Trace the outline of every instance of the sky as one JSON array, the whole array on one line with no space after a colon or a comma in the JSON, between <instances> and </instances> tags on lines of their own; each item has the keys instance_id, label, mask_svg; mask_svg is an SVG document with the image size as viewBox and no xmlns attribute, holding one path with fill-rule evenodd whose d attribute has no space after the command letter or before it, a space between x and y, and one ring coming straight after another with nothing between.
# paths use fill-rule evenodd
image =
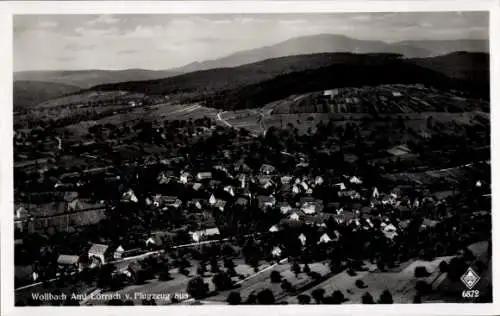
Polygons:
<instances>
[{"instance_id":1,"label":"sky","mask_svg":"<svg viewBox=\"0 0 500 316\"><path fill-rule=\"evenodd\" d=\"M377 40L389 42L411 40L488 39L488 12L407 12L403 13L355 13L311 14L179 15L159 15L15 15L13 29L14 71L38 70L123 69L136 68L164 70L182 66L197 61L216 59L238 51L272 45L294 37L321 34L338 34L358 39Z\"/></svg>"}]
</instances>

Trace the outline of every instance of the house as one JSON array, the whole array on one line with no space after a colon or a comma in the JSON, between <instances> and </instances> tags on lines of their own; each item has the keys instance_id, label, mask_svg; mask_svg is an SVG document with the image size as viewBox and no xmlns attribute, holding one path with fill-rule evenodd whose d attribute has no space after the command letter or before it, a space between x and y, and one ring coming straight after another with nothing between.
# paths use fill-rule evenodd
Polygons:
<instances>
[{"instance_id":1,"label":"house","mask_svg":"<svg viewBox=\"0 0 500 316\"><path fill-rule=\"evenodd\" d=\"M166 196L161 198L164 205L169 207L178 208L182 205L182 201L178 198L174 196Z\"/></svg>"},{"instance_id":2,"label":"house","mask_svg":"<svg viewBox=\"0 0 500 316\"><path fill-rule=\"evenodd\" d=\"M193 241L195 242L199 242L206 238L214 236L220 235L219 229L216 227L212 227L214 228L210 228L189 233L191 236Z\"/></svg>"},{"instance_id":3,"label":"house","mask_svg":"<svg viewBox=\"0 0 500 316\"><path fill-rule=\"evenodd\" d=\"M274 182L272 181L270 177L266 176L262 176L258 178L260 186L265 189L267 189L273 186L274 186Z\"/></svg>"},{"instance_id":4,"label":"house","mask_svg":"<svg viewBox=\"0 0 500 316\"><path fill-rule=\"evenodd\" d=\"M209 180L212 179L212 173L210 172L199 172L198 174L197 172L196 179L199 181L205 180Z\"/></svg>"},{"instance_id":5,"label":"house","mask_svg":"<svg viewBox=\"0 0 500 316\"><path fill-rule=\"evenodd\" d=\"M336 187L338 187L338 189L342 191L347 189L346 188L346 187L344 183L342 182L335 184Z\"/></svg>"},{"instance_id":6,"label":"house","mask_svg":"<svg viewBox=\"0 0 500 316\"><path fill-rule=\"evenodd\" d=\"M120 244L115 250L113 254L113 258L116 260L121 259L123 255L124 251L124 249Z\"/></svg>"},{"instance_id":7,"label":"house","mask_svg":"<svg viewBox=\"0 0 500 316\"><path fill-rule=\"evenodd\" d=\"M363 183L361 179L355 176L354 176L350 178L349 181L350 183L355 184L361 184Z\"/></svg>"},{"instance_id":8,"label":"house","mask_svg":"<svg viewBox=\"0 0 500 316\"><path fill-rule=\"evenodd\" d=\"M187 172L183 172L180 176L180 179L179 179L181 183L185 184L189 183L192 179L193 178L191 174Z\"/></svg>"},{"instance_id":9,"label":"house","mask_svg":"<svg viewBox=\"0 0 500 316\"><path fill-rule=\"evenodd\" d=\"M314 185L320 185L324 183L324 179L320 176L317 176L315 179L314 183L316 184Z\"/></svg>"},{"instance_id":10,"label":"house","mask_svg":"<svg viewBox=\"0 0 500 316\"><path fill-rule=\"evenodd\" d=\"M66 255L62 254L58 256L57 263L59 269L64 271L71 272L79 272L83 270L83 266L80 263L80 261L79 256L75 255Z\"/></svg>"},{"instance_id":11,"label":"house","mask_svg":"<svg viewBox=\"0 0 500 316\"><path fill-rule=\"evenodd\" d=\"M98 261L96 263L97 265L102 264L104 264L112 258L109 251L109 247L108 245L100 244L93 244L90 249L89 248L88 255L89 259Z\"/></svg>"},{"instance_id":12,"label":"house","mask_svg":"<svg viewBox=\"0 0 500 316\"><path fill-rule=\"evenodd\" d=\"M247 197L238 197L238 198L235 203L237 205L243 206L244 207L248 205L249 203L249 201Z\"/></svg>"},{"instance_id":13,"label":"house","mask_svg":"<svg viewBox=\"0 0 500 316\"><path fill-rule=\"evenodd\" d=\"M146 247L150 247L161 246L163 245L163 241L161 237L162 236L154 235L150 237L145 241Z\"/></svg>"},{"instance_id":14,"label":"house","mask_svg":"<svg viewBox=\"0 0 500 316\"><path fill-rule=\"evenodd\" d=\"M292 190L292 191L294 194L298 194L300 191L299 186L297 185L293 185Z\"/></svg>"},{"instance_id":15,"label":"house","mask_svg":"<svg viewBox=\"0 0 500 316\"><path fill-rule=\"evenodd\" d=\"M134 193L132 189L129 189L129 190L124 193L123 193L122 197L122 201L127 202L132 202L137 203L138 201L138 200Z\"/></svg>"},{"instance_id":16,"label":"house","mask_svg":"<svg viewBox=\"0 0 500 316\"><path fill-rule=\"evenodd\" d=\"M390 148L386 152L393 156L402 156L407 155L411 153L411 150L405 145L401 145Z\"/></svg>"},{"instance_id":17,"label":"house","mask_svg":"<svg viewBox=\"0 0 500 316\"><path fill-rule=\"evenodd\" d=\"M378 190L377 187L374 187L372 194L372 198L377 199L378 199L380 195Z\"/></svg>"},{"instance_id":18,"label":"house","mask_svg":"<svg viewBox=\"0 0 500 316\"><path fill-rule=\"evenodd\" d=\"M329 234L325 233L320 237L320 238L318 242L318 244L325 243L327 243L333 240L327 235Z\"/></svg>"},{"instance_id":19,"label":"house","mask_svg":"<svg viewBox=\"0 0 500 316\"><path fill-rule=\"evenodd\" d=\"M198 191L202 186L202 184L198 182L194 183L192 187L194 191Z\"/></svg>"},{"instance_id":20,"label":"house","mask_svg":"<svg viewBox=\"0 0 500 316\"><path fill-rule=\"evenodd\" d=\"M218 209L222 212L223 212L227 203L226 201L219 199L217 199L214 205L214 207Z\"/></svg>"},{"instance_id":21,"label":"house","mask_svg":"<svg viewBox=\"0 0 500 316\"><path fill-rule=\"evenodd\" d=\"M234 190L232 186L225 186L224 188L224 192L225 191L230 194L230 195L234 197L235 195Z\"/></svg>"},{"instance_id":22,"label":"house","mask_svg":"<svg viewBox=\"0 0 500 316\"><path fill-rule=\"evenodd\" d=\"M295 213L291 214L289 218L292 220L297 221L299 220L299 216L298 214L294 212Z\"/></svg>"},{"instance_id":23,"label":"house","mask_svg":"<svg viewBox=\"0 0 500 316\"><path fill-rule=\"evenodd\" d=\"M285 175L287 176L282 176L281 179L281 183L283 184L287 184L291 183L291 182L293 178L291 176Z\"/></svg>"},{"instance_id":24,"label":"house","mask_svg":"<svg viewBox=\"0 0 500 316\"><path fill-rule=\"evenodd\" d=\"M240 183L240 188L244 189L246 187L247 183L247 175L242 173L240 173L237 177L237 179Z\"/></svg>"},{"instance_id":25,"label":"house","mask_svg":"<svg viewBox=\"0 0 500 316\"><path fill-rule=\"evenodd\" d=\"M277 225L273 225L269 230L269 232L275 232L279 231L279 229Z\"/></svg>"},{"instance_id":26,"label":"house","mask_svg":"<svg viewBox=\"0 0 500 316\"><path fill-rule=\"evenodd\" d=\"M304 247L307 239L306 237L302 232L298 237L299 240Z\"/></svg>"},{"instance_id":27,"label":"house","mask_svg":"<svg viewBox=\"0 0 500 316\"><path fill-rule=\"evenodd\" d=\"M212 179L213 180L210 180L208 185L209 185L210 188L214 189L218 188L221 184L222 183L221 181Z\"/></svg>"},{"instance_id":28,"label":"house","mask_svg":"<svg viewBox=\"0 0 500 316\"><path fill-rule=\"evenodd\" d=\"M273 257L278 258L282 256L282 250L277 246L272 249L271 253Z\"/></svg>"},{"instance_id":29,"label":"house","mask_svg":"<svg viewBox=\"0 0 500 316\"><path fill-rule=\"evenodd\" d=\"M213 194L210 196L208 203L209 201L209 204L213 206L214 205L215 205L217 200Z\"/></svg>"},{"instance_id":30,"label":"house","mask_svg":"<svg viewBox=\"0 0 500 316\"><path fill-rule=\"evenodd\" d=\"M260 169L260 173L267 175L270 175L275 173L276 172L276 168L274 166L267 164L263 164Z\"/></svg>"},{"instance_id":31,"label":"house","mask_svg":"<svg viewBox=\"0 0 500 316\"><path fill-rule=\"evenodd\" d=\"M286 214L290 212L292 209L292 208L289 204L285 202L280 205L280 211L282 214Z\"/></svg>"},{"instance_id":32,"label":"house","mask_svg":"<svg viewBox=\"0 0 500 316\"><path fill-rule=\"evenodd\" d=\"M262 209L265 209L269 207L274 207L276 203L276 199L272 196L268 196L260 195L261 196L257 196L258 207Z\"/></svg>"}]
</instances>

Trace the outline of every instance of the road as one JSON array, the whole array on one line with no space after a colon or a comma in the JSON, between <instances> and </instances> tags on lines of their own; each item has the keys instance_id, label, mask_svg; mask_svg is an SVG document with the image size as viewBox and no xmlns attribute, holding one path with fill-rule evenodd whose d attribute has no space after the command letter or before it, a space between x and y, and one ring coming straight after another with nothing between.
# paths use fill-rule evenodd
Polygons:
<instances>
[{"instance_id":1,"label":"road","mask_svg":"<svg viewBox=\"0 0 500 316\"><path fill-rule=\"evenodd\" d=\"M222 117L222 113L224 113L223 111L218 113L217 114L217 120L221 121L224 124L229 127L232 127L232 125L224 119Z\"/></svg>"},{"instance_id":2,"label":"road","mask_svg":"<svg viewBox=\"0 0 500 316\"><path fill-rule=\"evenodd\" d=\"M112 264L118 269L123 267L132 261L135 261L143 259L151 255L163 253L166 250L157 250L148 252L138 255L121 259L108 262L108 264ZM228 237L221 239L213 240L209 240L200 242L184 244L173 246L172 249L184 248L186 247L197 246L215 243L228 241L232 238ZM32 284L26 285L15 289L15 291L19 291L38 286L43 284L43 282L37 282ZM242 237L249 237L254 236L262 234L258 232L259 233L248 234ZM46 283L57 281L58 277L47 280ZM74 271L71 275L75 275Z\"/></svg>"}]
</instances>

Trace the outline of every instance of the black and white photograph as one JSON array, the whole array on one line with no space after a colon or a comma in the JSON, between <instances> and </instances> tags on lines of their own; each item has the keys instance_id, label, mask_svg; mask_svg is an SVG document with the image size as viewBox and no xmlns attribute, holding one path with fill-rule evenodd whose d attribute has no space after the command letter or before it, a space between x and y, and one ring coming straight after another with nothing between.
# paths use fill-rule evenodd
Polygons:
<instances>
[{"instance_id":1,"label":"black and white photograph","mask_svg":"<svg viewBox=\"0 0 500 316\"><path fill-rule=\"evenodd\" d=\"M266 305L347 305L493 303L492 242L492 199L490 104L490 11L362 12L298 13L18 14L12 16L12 108L13 184L11 217L13 226L13 242L14 306L119 306Z\"/></svg>"}]
</instances>

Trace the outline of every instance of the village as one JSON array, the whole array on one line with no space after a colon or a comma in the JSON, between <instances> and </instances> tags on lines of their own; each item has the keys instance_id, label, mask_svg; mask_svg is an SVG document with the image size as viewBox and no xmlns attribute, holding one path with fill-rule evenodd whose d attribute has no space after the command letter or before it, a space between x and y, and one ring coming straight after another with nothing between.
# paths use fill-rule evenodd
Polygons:
<instances>
[{"instance_id":1,"label":"village","mask_svg":"<svg viewBox=\"0 0 500 316\"><path fill-rule=\"evenodd\" d=\"M169 122L159 127L146 123L138 123L135 135L118 134L114 126L104 125L89 130L97 141L88 147L63 146L49 138L47 146L56 148L57 161L64 161L65 156L99 155L102 159L86 170L43 168L23 175L24 202L15 206L16 258L16 283L19 304L35 305L45 303L33 299L30 294L55 286L57 290L72 293L144 293L169 294L172 299L154 303L151 299L117 300L88 299L84 301L70 300L59 304L174 304L192 302L241 304L308 303L313 296L316 303L369 302L377 299L365 283L373 282L382 302L408 303L431 299L437 293L457 299L458 292L452 290L467 265L479 265L487 274L490 224L490 185L488 161L450 166L439 166L439 170L419 171L431 163L405 144L390 146L371 159L359 158L359 135L347 125L332 145L332 139L324 137L330 128L321 123L313 134L299 135L289 127L283 130L270 128L265 135L257 137L242 129L236 130L204 118L196 120ZM128 137L128 143L142 142L153 148L166 141L171 158L146 153L120 157L101 149L116 137ZM389 293L382 293L380 281L368 281L367 277L390 273L406 275L404 279L395 278L395 284L411 284L411 290L385 288ZM414 173L384 175L380 171L381 162L397 171L402 159L412 160ZM331 293L324 293L330 281L340 277L344 281ZM313 152L313 148L339 146L340 152ZM414 156L421 157L420 168L415 161ZM449 278L452 285L440 288ZM315 287L322 291L307 292Z\"/></svg>"}]
</instances>

